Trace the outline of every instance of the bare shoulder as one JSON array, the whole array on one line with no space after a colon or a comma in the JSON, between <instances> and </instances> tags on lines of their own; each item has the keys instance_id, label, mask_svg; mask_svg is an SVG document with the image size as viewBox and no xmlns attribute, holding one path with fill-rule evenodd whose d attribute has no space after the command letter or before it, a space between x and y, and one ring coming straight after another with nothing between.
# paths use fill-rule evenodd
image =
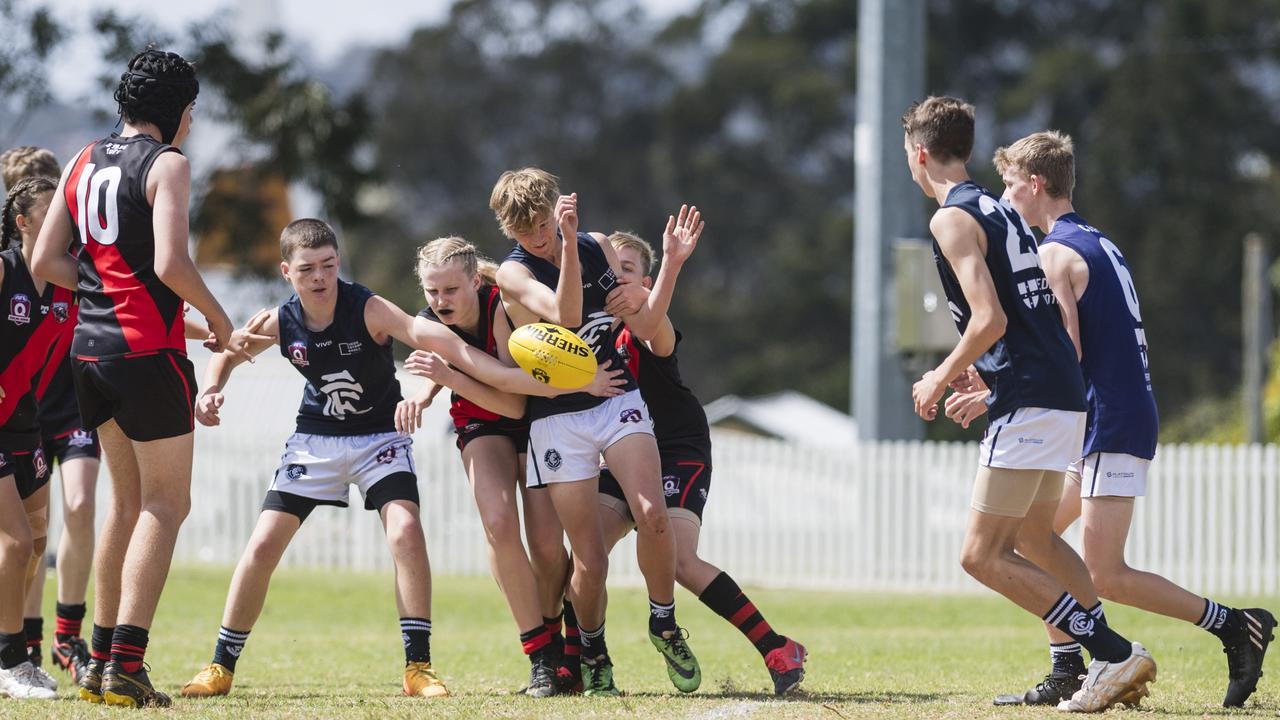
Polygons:
<instances>
[{"instance_id":1,"label":"bare shoulder","mask_svg":"<svg viewBox=\"0 0 1280 720\"><path fill-rule=\"evenodd\" d=\"M177 180L190 177L190 163L186 156L180 152L163 152L154 160L148 177L160 180Z\"/></svg>"},{"instance_id":2,"label":"bare shoulder","mask_svg":"<svg viewBox=\"0 0 1280 720\"><path fill-rule=\"evenodd\" d=\"M501 263L496 274L496 279L500 288L511 282L517 282L521 279L532 278L532 274L528 268L522 263L512 260L508 260Z\"/></svg>"},{"instance_id":3,"label":"bare shoulder","mask_svg":"<svg viewBox=\"0 0 1280 720\"><path fill-rule=\"evenodd\" d=\"M948 256L965 251L970 248L981 251L979 236L981 228L973 217L963 210L953 207L940 208L932 217L929 226L931 233Z\"/></svg>"}]
</instances>

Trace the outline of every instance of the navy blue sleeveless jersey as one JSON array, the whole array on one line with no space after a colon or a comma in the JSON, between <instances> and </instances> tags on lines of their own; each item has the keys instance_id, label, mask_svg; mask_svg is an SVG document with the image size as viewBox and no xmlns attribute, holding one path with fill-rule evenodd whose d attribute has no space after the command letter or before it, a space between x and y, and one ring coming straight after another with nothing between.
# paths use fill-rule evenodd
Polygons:
<instances>
[{"instance_id":1,"label":"navy blue sleeveless jersey","mask_svg":"<svg viewBox=\"0 0 1280 720\"><path fill-rule=\"evenodd\" d=\"M590 234L579 232L577 239L582 278L583 303L582 307L583 325L570 329L582 338L592 349L598 363L602 365L612 362L612 369L623 369L626 383L622 390L629 391L637 388L635 379L618 355L616 344L621 327L614 317L605 311L605 298L619 283L599 243ZM597 406L606 399L583 392L577 392L553 398L530 397L528 402L529 420L533 420L554 415L577 412ZM553 263L530 254L517 244L503 260L517 262L527 267L536 279L554 291L558 284L560 269Z\"/></svg>"},{"instance_id":2,"label":"navy blue sleeveless jersey","mask_svg":"<svg viewBox=\"0 0 1280 720\"><path fill-rule=\"evenodd\" d=\"M1036 239L1020 216L988 191L970 180L953 186L943 207L956 207L973 216L987 237L986 264L1007 321L1005 334L973 364L991 391L988 401L988 417L994 420L1024 406L1078 412L1086 411L1084 385L1081 370L1058 307L1039 262ZM935 260L956 326L964 333L972 313L952 268L935 240L934 245Z\"/></svg>"},{"instance_id":3,"label":"navy blue sleeveless jersey","mask_svg":"<svg viewBox=\"0 0 1280 720\"><path fill-rule=\"evenodd\" d=\"M369 333L365 319L365 305L374 293L363 286L339 280L334 322L321 331L311 331L305 326L300 299L295 295L279 308L279 340L281 352L307 380L297 419L297 433L350 436L394 431L394 413L401 394L389 340L385 345L377 344Z\"/></svg>"},{"instance_id":4,"label":"navy blue sleeveless jersey","mask_svg":"<svg viewBox=\"0 0 1280 720\"><path fill-rule=\"evenodd\" d=\"M1085 291L1077 302L1082 353L1081 359L1089 411L1083 455L1099 452L1122 453L1146 459L1154 458L1158 433L1158 414L1149 374L1147 345L1136 291L1128 265L1117 247L1074 212L1060 217L1043 242L1062 244L1079 254L1087 264L1089 276Z\"/></svg>"}]
</instances>

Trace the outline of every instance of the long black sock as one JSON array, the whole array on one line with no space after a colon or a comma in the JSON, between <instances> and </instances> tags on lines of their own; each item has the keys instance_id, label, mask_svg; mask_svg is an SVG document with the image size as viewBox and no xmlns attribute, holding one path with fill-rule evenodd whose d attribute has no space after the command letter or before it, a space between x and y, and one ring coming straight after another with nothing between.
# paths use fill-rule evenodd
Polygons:
<instances>
[{"instance_id":1,"label":"long black sock","mask_svg":"<svg viewBox=\"0 0 1280 720\"><path fill-rule=\"evenodd\" d=\"M580 662L582 651L581 637L576 615L571 602L566 599L563 604L563 617L565 638L564 647L564 657L562 667L567 668L573 677L580 677L581 673Z\"/></svg>"},{"instance_id":2,"label":"long black sock","mask_svg":"<svg viewBox=\"0 0 1280 720\"><path fill-rule=\"evenodd\" d=\"M43 637L43 617L27 617L23 619L23 632L26 638L26 644L30 655L33 649L38 658Z\"/></svg>"},{"instance_id":3,"label":"long black sock","mask_svg":"<svg viewBox=\"0 0 1280 720\"><path fill-rule=\"evenodd\" d=\"M432 627L430 620L425 618L400 618L400 625L406 660L406 665L413 662L430 662L430 638Z\"/></svg>"},{"instance_id":4,"label":"long black sock","mask_svg":"<svg viewBox=\"0 0 1280 720\"><path fill-rule=\"evenodd\" d=\"M250 631L241 631L221 626L213 657L212 662L221 665L234 674L237 662L249 637Z\"/></svg>"},{"instance_id":5,"label":"long black sock","mask_svg":"<svg viewBox=\"0 0 1280 720\"><path fill-rule=\"evenodd\" d=\"M105 627L94 624L91 637L91 657L103 663L107 662L110 658L111 646L115 628L114 626Z\"/></svg>"},{"instance_id":6,"label":"long black sock","mask_svg":"<svg viewBox=\"0 0 1280 720\"><path fill-rule=\"evenodd\" d=\"M1076 676L1083 673L1085 669L1081 645L1076 641L1062 643L1051 643L1050 647L1053 673Z\"/></svg>"},{"instance_id":7,"label":"long black sock","mask_svg":"<svg viewBox=\"0 0 1280 720\"><path fill-rule=\"evenodd\" d=\"M1226 642L1245 632L1245 626L1239 611L1217 603L1205 597L1205 609L1197 625L1218 637L1221 641Z\"/></svg>"},{"instance_id":8,"label":"long black sock","mask_svg":"<svg viewBox=\"0 0 1280 720\"><path fill-rule=\"evenodd\" d=\"M112 636L111 649L111 660L117 664L127 673L136 673L143 667L145 653L149 640L149 630L140 626L126 625L117 625Z\"/></svg>"},{"instance_id":9,"label":"long black sock","mask_svg":"<svg viewBox=\"0 0 1280 720\"><path fill-rule=\"evenodd\" d=\"M731 577L722 572L713 579L699 596L699 600L743 633L763 656L785 644L786 640L774 631L759 611Z\"/></svg>"},{"instance_id":10,"label":"long black sock","mask_svg":"<svg viewBox=\"0 0 1280 720\"><path fill-rule=\"evenodd\" d=\"M1064 592L1043 617L1044 620L1070 636L1086 648L1094 659L1110 662L1122 661L1128 658L1132 653L1131 643L1111 629L1103 620L1095 617L1078 603L1069 592Z\"/></svg>"},{"instance_id":11,"label":"long black sock","mask_svg":"<svg viewBox=\"0 0 1280 720\"><path fill-rule=\"evenodd\" d=\"M56 606L56 619L55 638L57 642L65 643L80 636L82 622L86 614L86 603L66 604L58 602Z\"/></svg>"},{"instance_id":12,"label":"long black sock","mask_svg":"<svg viewBox=\"0 0 1280 720\"><path fill-rule=\"evenodd\" d=\"M10 669L28 661L27 647L25 633L21 631L17 633L0 633L0 669Z\"/></svg>"}]
</instances>

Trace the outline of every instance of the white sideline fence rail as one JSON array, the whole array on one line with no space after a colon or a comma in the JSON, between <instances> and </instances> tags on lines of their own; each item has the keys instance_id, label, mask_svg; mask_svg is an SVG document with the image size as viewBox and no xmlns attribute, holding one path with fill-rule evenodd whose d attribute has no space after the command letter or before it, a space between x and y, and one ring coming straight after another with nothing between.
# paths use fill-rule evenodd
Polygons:
<instances>
[{"instance_id":1,"label":"white sideline fence rail","mask_svg":"<svg viewBox=\"0 0 1280 720\"><path fill-rule=\"evenodd\" d=\"M713 473L701 539L701 555L745 584L791 588L960 592L980 589L960 568L959 556L977 455L977 444L922 442L853 442L841 449L808 447L733 433L716 433L714 439ZM1128 548L1129 564L1164 575L1198 593L1217 595L1280 595L1280 446L1173 445L1162 445L1151 469L1147 497L1138 501ZM222 427L197 429L191 512L182 528L174 562L234 565L246 544L292 423L303 383L282 358L269 352L253 366L243 366L229 385ZM443 397L415 438L414 451L432 569L438 575L488 575L482 526L451 433L444 432ZM359 494L353 490L349 508L317 507L284 557L284 566L367 571L392 569L378 517L364 510ZM610 581L640 584L632 535L613 551ZM61 531L60 481L53 479L50 549ZM106 512L110 485L104 465L98 492L98 526ZM401 376L407 393L417 388L416 379ZM1078 522L1067 538L1078 544ZM202 357L192 352L200 378Z\"/></svg>"}]
</instances>

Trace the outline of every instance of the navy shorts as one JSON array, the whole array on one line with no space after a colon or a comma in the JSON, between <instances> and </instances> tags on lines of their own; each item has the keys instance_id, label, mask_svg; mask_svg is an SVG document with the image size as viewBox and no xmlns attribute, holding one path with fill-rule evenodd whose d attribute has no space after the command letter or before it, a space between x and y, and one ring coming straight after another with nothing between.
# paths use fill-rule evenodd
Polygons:
<instances>
[{"instance_id":1,"label":"navy shorts","mask_svg":"<svg viewBox=\"0 0 1280 720\"><path fill-rule=\"evenodd\" d=\"M710 488L711 470L710 458L705 454L693 452L663 454L662 459L662 489L667 508L672 515L687 514L701 523ZM625 517L633 520L624 494L616 479L607 468L602 468L599 477L599 491L602 503L614 508Z\"/></svg>"},{"instance_id":2,"label":"navy shorts","mask_svg":"<svg viewBox=\"0 0 1280 720\"><path fill-rule=\"evenodd\" d=\"M49 482L50 471L43 447L28 451L0 451L0 478L13 476L20 498L25 500L34 494Z\"/></svg>"}]
</instances>

